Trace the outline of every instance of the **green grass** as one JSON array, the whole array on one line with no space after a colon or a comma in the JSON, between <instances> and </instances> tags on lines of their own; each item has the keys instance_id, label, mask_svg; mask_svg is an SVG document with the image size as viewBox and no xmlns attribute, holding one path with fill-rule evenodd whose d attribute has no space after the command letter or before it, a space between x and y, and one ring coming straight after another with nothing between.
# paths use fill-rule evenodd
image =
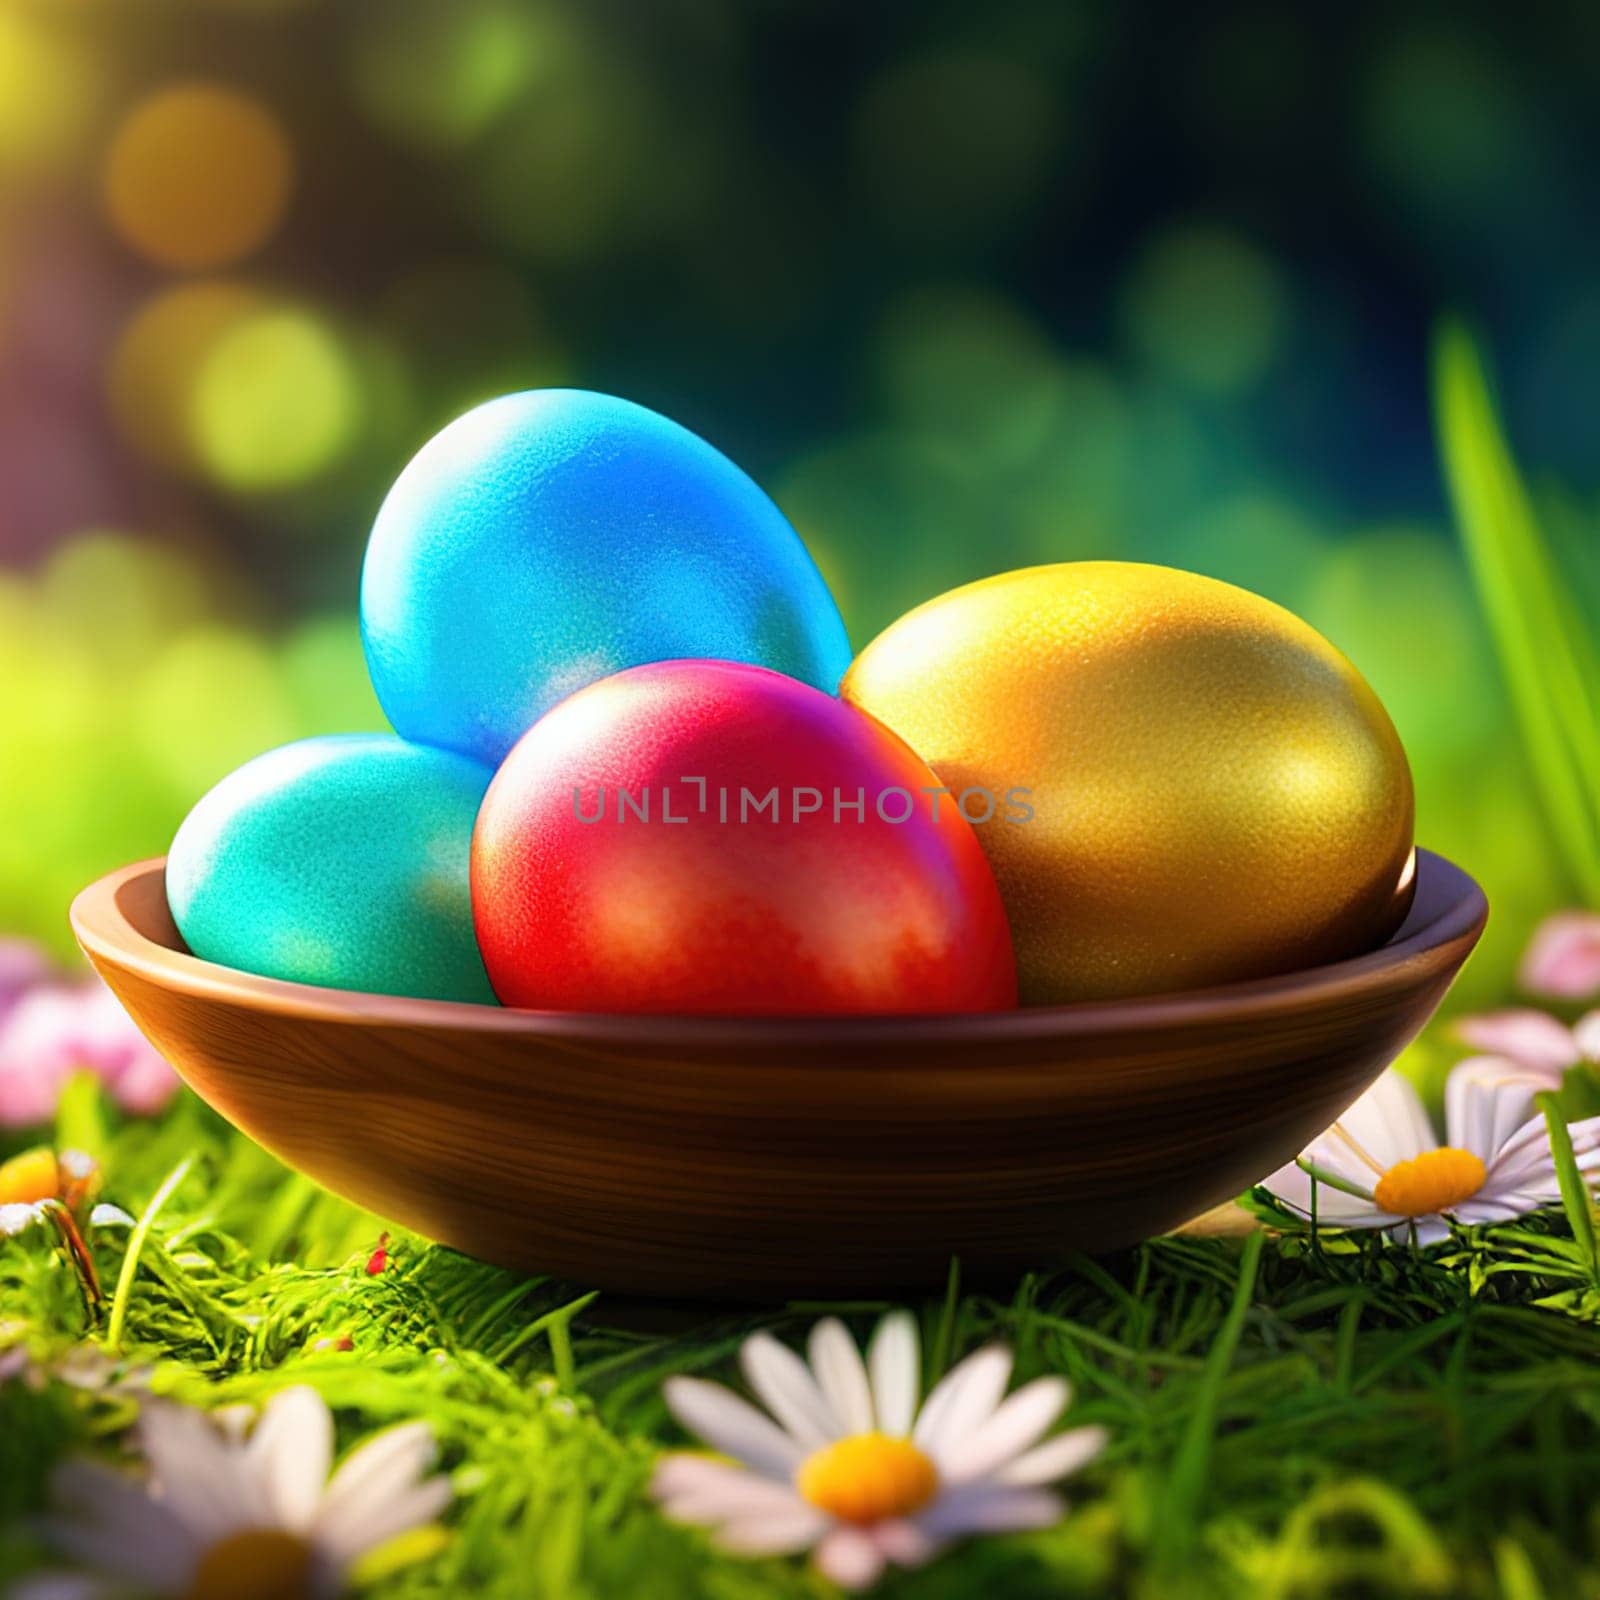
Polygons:
<instances>
[{"instance_id":1,"label":"green grass","mask_svg":"<svg viewBox=\"0 0 1600 1600\"><path fill-rule=\"evenodd\" d=\"M1021 1281L1009 1293L933 1295L919 1307L930 1373L993 1337L1015 1346L1020 1378L1062 1372L1077 1390L1072 1420L1104 1423L1113 1442L1072 1488L1073 1515L1045 1534L971 1542L920 1573L892 1575L881 1593L921 1597L1192 1596L1565 1596L1600 1592L1600 1322L1591 1233L1578 1242L1558 1210L1421 1254L1368 1237L1172 1238ZM635 1305L558 1282L522 1278L395 1233L389 1271L365 1272L381 1224L291 1175L187 1098L159 1124L124 1128L102 1143L108 1197L141 1218L171 1174L182 1171L128 1268L129 1228L100 1229L93 1243L108 1303L92 1314L44 1230L0 1248L0 1325L22 1321L40 1358L59 1358L84 1339L110 1340L122 1362L154 1365L156 1388L202 1405L258 1398L291 1381L314 1384L335 1408L349 1439L390 1421L421 1416L433 1423L457 1491L446 1544L372 1584L382 1595L730 1599L827 1594L827 1585L799 1563L735 1561L657 1516L643 1491L657 1450L683 1442L661 1405L661 1380L678 1371L732 1379L738 1340L758 1323L799 1340L818 1306L749 1311ZM52 1462L73 1449L115 1452L133 1402L56 1383L37 1390L14 1381L0 1392L0 1583L42 1560L27 1531ZM837 1307L863 1333L882 1306ZM76 1132L97 1135L80 1099L67 1112ZM355 1349L316 1348L347 1334Z\"/></svg>"},{"instance_id":2,"label":"green grass","mask_svg":"<svg viewBox=\"0 0 1600 1600\"><path fill-rule=\"evenodd\" d=\"M1442 326L1434 345L1434 400L1444 472L1464 547L1550 823L1568 869L1587 902L1600 907L1600 644L1573 596L1572 584L1559 568L1502 431L1495 408L1486 361L1468 332L1456 323Z\"/></svg>"}]
</instances>

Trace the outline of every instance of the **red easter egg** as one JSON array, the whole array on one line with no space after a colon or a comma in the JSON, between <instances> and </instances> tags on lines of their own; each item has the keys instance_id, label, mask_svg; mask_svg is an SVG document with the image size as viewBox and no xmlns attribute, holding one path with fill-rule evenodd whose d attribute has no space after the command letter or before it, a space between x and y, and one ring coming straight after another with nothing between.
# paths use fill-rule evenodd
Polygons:
<instances>
[{"instance_id":1,"label":"red easter egg","mask_svg":"<svg viewBox=\"0 0 1600 1600\"><path fill-rule=\"evenodd\" d=\"M632 668L589 685L551 709L516 744L488 789L477 820L470 863L476 932L492 985L503 1003L517 1007L662 1014L936 1013L1002 1009L1017 1003L1015 962L998 890L976 835L928 765L871 715L764 667L683 659Z\"/></svg>"}]
</instances>

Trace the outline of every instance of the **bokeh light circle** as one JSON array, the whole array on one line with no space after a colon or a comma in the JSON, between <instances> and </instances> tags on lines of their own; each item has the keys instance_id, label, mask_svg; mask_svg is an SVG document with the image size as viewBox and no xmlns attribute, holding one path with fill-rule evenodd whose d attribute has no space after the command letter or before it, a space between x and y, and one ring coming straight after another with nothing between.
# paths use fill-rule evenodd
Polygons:
<instances>
[{"instance_id":1,"label":"bokeh light circle","mask_svg":"<svg viewBox=\"0 0 1600 1600\"><path fill-rule=\"evenodd\" d=\"M50 169L69 153L91 117L99 76L91 59L69 39L48 14L33 15L16 6L0 5L0 173Z\"/></svg>"},{"instance_id":2,"label":"bokeh light circle","mask_svg":"<svg viewBox=\"0 0 1600 1600\"><path fill-rule=\"evenodd\" d=\"M357 435L363 403L358 378L348 347L334 328L308 310L285 306L267 308L246 317L215 341L197 372L188 411L193 447L204 470L225 488L248 494L290 489L318 476L340 458Z\"/></svg>"},{"instance_id":3,"label":"bokeh light circle","mask_svg":"<svg viewBox=\"0 0 1600 1600\"><path fill-rule=\"evenodd\" d=\"M119 338L106 377L111 412L122 432L145 457L170 470L189 472L199 470L190 423L190 404L199 373L221 337L267 303L262 290L233 281L206 281L181 286L154 298L137 313Z\"/></svg>"},{"instance_id":4,"label":"bokeh light circle","mask_svg":"<svg viewBox=\"0 0 1600 1600\"><path fill-rule=\"evenodd\" d=\"M197 83L163 89L140 103L125 120L113 139L105 171L105 200L113 224L129 245L160 265L189 270L214 269L240 260L261 246L281 222L292 191L294 162L289 140L278 118L258 101L224 85Z\"/></svg>"},{"instance_id":5,"label":"bokeh light circle","mask_svg":"<svg viewBox=\"0 0 1600 1600\"><path fill-rule=\"evenodd\" d=\"M81 415L61 399L38 393L19 395L0 386L0 563L23 563L51 548L65 530L91 526L117 517L128 499L129 485L105 439L83 425Z\"/></svg>"},{"instance_id":6,"label":"bokeh light circle","mask_svg":"<svg viewBox=\"0 0 1600 1600\"><path fill-rule=\"evenodd\" d=\"M138 678L131 731L144 760L167 781L174 793L193 799L251 757L295 738L297 729L272 653L261 640L241 630L214 623L185 630L166 642Z\"/></svg>"},{"instance_id":7,"label":"bokeh light circle","mask_svg":"<svg viewBox=\"0 0 1600 1600\"><path fill-rule=\"evenodd\" d=\"M1505 716L1493 651L1477 609L1461 551L1430 527L1391 524L1360 530L1342 539L1312 572L1303 589L1299 612L1358 665L1389 713L1415 766L1427 769L1446 757L1461 757L1483 747Z\"/></svg>"},{"instance_id":8,"label":"bokeh light circle","mask_svg":"<svg viewBox=\"0 0 1600 1600\"><path fill-rule=\"evenodd\" d=\"M389 726L371 684L356 614L316 615L298 624L283 641L279 659L283 687L296 718L298 728L309 733L386 732Z\"/></svg>"},{"instance_id":9,"label":"bokeh light circle","mask_svg":"<svg viewBox=\"0 0 1600 1600\"><path fill-rule=\"evenodd\" d=\"M216 601L209 582L191 558L164 544L103 528L83 534L58 547L38 576L35 611L59 644L70 643L103 674L121 676L141 668L170 636L200 622Z\"/></svg>"},{"instance_id":10,"label":"bokeh light circle","mask_svg":"<svg viewBox=\"0 0 1600 1600\"><path fill-rule=\"evenodd\" d=\"M1124 295L1122 312L1129 339L1155 365L1196 388L1227 394L1244 392L1261 378L1282 347L1291 314L1286 289L1274 263L1255 246L1224 228L1196 226L1175 228L1159 237L1136 263Z\"/></svg>"},{"instance_id":11,"label":"bokeh light circle","mask_svg":"<svg viewBox=\"0 0 1600 1600\"><path fill-rule=\"evenodd\" d=\"M340 14L347 27L350 72L355 95L374 123L398 140L425 147L457 148L480 136L523 90L560 16L503 0L381 0L381 4L353 5Z\"/></svg>"},{"instance_id":12,"label":"bokeh light circle","mask_svg":"<svg viewBox=\"0 0 1600 1600\"><path fill-rule=\"evenodd\" d=\"M1252 486L1221 497L1184 520L1166 524L1152 536L1146 547L1148 558L1201 573L1250 590L1299 614L1308 588L1331 559L1335 547L1304 504L1267 486Z\"/></svg>"},{"instance_id":13,"label":"bokeh light circle","mask_svg":"<svg viewBox=\"0 0 1600 1600\"><path fill-rule=\"evenodd\" d=\"M904 612L935 594L1007 566L1004 532L996 528L992 505L984 496L985 483L962 452L930 434L898 429L849 435L826 444L792 464L776 485L774 497L808 546L827 579L856 647L864 644ZM985 536L974 540L973 530L982 528Z\"/></svg>"},{"instance_id":14,"label":"bokeh light circle","mask_svg":"<svg viewBox=\"0 0 1600 1600\"><path fill-rule=\"evenodd\" d=\"M1060 361L1050 339L1022 312L1001 297L970 289L923 289L898 299L885 320L878 347L879 384L894 416L909 426L932 433L984 462L1015 463L1033 454L1059 417L1062 403Z\"/></svg>"},{"instance_id":15,"label":"bokeh light circle","mask_svg":"<svg viewBox=\"0 0 1600 1600\"><path fill-rule=\"evenodd\" d=\"M624 231L647 231L671 186L671 157L648 82L584 36L570 16L542 37L529 86L473 153L473 212L478 226L519 255L546 261L573 262L603 255Z\"/></svg>"},{"instance_id":16,"label":"bokeh light circle","mask_svg":"<svg viewBox=\"0 0 1600 1600\"><path fill-rule=\"evenodd\" d=\"M1448 24L1397 28L1370 57L1355 129L1374 175L1406 209L1407 224L1416 226L1415 211L1433 225L1441 223L1518 238L1517 224L1547 191L1554 170L1550 151L1541 148L1541 112L1529 104L1514 72L1507 72L1507 56L1468 30Z\"/></svg>"}]
</instances>

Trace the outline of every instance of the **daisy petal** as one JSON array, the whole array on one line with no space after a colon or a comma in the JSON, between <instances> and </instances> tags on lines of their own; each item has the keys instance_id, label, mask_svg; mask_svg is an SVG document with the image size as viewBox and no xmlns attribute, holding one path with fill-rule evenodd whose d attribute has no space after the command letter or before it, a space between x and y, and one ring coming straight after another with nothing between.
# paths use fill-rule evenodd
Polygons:
<instances>
[{"instance_id":1,"label":"daisy petal","mask_svg":"<svg viewBox=\"0 0 1600 1600\"><path fill-rule=\"evenodd\" d=\"M328 1482L315 1516L319 1530L333 1523L358 1522L375 1513L388 1501L415 1486L436 1459L436 1444L428 1424L417 1422L388 1428L361 1444L344 1459Z\"/></svg>"},{"instance_id":2,"label":"daisy petal","mask_svg":"<svg viewBox=\"0 0 1600 1600\"><path fill-rule=\"evenodd\" d=\"M252 1475L244 1469L240 1447L227 1445L214 1425L204 1415L173 1403L155 1402L141 1413L141 1431L145 1452L166 1501L180 1521L206 1544L241 1528L268 1526L269 1509Z\"/></svg>"},{"instance_id":3,"label":"daisy petal","mask_svg":"<svg viewBox=\"0 0 1600 1600\"><path fill-rule=\"evenodd\" d=\"M328 1407L316 1391L304 1385L285 1389L272 1397L244 1448L243 1458L268 1506L272 1524L302 1535L311 1528L327 1483L333 1448L333 1421Z\"/></svg>"},{"instance_id":4,"label":"daisy petal","mask_svg":"<svg viewBox=\"0 0 1600 1600\"><path fill-rule=\"evenodd\" d=\"M741 1367L751 1388L777 1419L806 1450L816 1450L843 1432L829 1403L803 1359L768 1334L758 1333L745 1341L740 1354Z\"/></svg>"},{"instance_id":5,"label":"daisy petal","mask_svg":"<svg viewBox=\"0 0 1600 1600\"><path fill-rule=\"evenodd\" d=\"M1554 1161L1549 1141L1549 1130L1542 1113L1536 1113L1505 1141L1487 1162L1487 1176L1482 1193L1491 1196L1511 1189L1525 1187L1531 1182L1537 1185L1554 1179ZM1568 1135L1576 1140L1587 1140L1586 1124L1571 1125Z\"/></svg>"},{"instance_id":6,"label":"daisy petal","mask_svg":"<svg viewBox=\"0 0 1600 1600\"><path fill-rule=\"evenodd\" d=\"M111 1531L136 1529L146 1518L153 1504L159 1504L140 1480L93 1459L70 1456L58 1465L50 1476L50 1497L53 1509L63 1516L93 1520Z\"/></svg>"},{"instance_id":7,"label":"daisy petal","mask_svg":"<svg viewBox=\"0 0 1600 1600\"><path fill-rule=\"evenodd\" d=\"M1529 1122L1535 1094L1560 1087L1560 1072L1540 1073L1499 1057L1480 1057L1461 1062L1450 1072L1445 1089L1447 1143L1474 1153L1490 1165L1506 1143Z\"/></svg>"},{"instance_id":8,"label":"daisy petal","mask_svg":"<svg viewBox=\"0 0 1600 1600\"><path fill-rule=\"evenodd\" d=\"M974 1533L995 1533L1043 1528L1055 1524L1065 1513L1065 1503L1058 1495L1039 1489L990 1484L961 1486L938 1500L917 1519L922 1527L936 1538L955 1538Z\"/></svg>"},{"instance_id":9,"label":"daisy petal","mask_svg":"<svg viewBox=\"0 0 1600 1600\"><path fill-rule=\"evenodd\" d=\"M1450 1239L1452 1232L1450 1225L1440 1216L1430 1216L1413 1219L1402 1219L1389 1229L1389 1236L1398 1243L1409 1244L1414 1240L1418 1248L1427 1248Z\"/></svg>"},{"instance_id":10,"label":"daisy petal","mask_svg":"<svg viewBox=\"0 0 1600 1600\"><path fill-rule=\"evenodd\" d=\"M450 1504L453 1489L445 1477L436 1477L406 1490L367 1510L360 1520L346 1516L331 1522L319 1518L315 1539L318 1550L339 1567L346 1566L392 1539L436 1520Z\"/></svg>"},{"instance_id":11,"label":"daisy petal","mask_svg":"<svg viewBox=\"0 0 1600 1600\"><path fill-rule=\"evenodd\" d=\"M198 1541L160 1501L153 1499L144 1484L95 1461L68 1459L51 1476L51 1494L59 1515L47 1524L49 1542L59 1550L104 1571L120 1573L146 1587L163 1592L180 1592L189 1582L198 1553Z\"/></svg>"},{"instance_id":12,"label":"daisy petal","mask_svg":"<svg viewBox=\"0 0 1600 1600\"><path fill-rule=\"evenodd\" d=\"M1574 1025L1572 1032L1574 1043L1582 1060L1600 1065L1600 1008L1589 1012Z\"/></svg>"},{"instance_id":13,"label":"daisy petal","mask_svg":"<svg viewBox=\"0 0 1600 1600\"><path fill-rule=\"evenodd\" d=\"M1545 1121L1541 1113L1532 1119L1500 1150L1489 1169L1487 1181L1479 1198L1498 1198L1511 1191L1530 1190L1559 1197L1559 1185ZM1600 1166L1600 1118L1591 1118L1569 1125L1568 1133L1579 1170L1586 1173Z\"/></svg>"},{"instance_id":14,"label":"daisy petal","mask_svg":"<svg viewBox=\"0 0 1600 1600\"><path fill-rule=\"evenodd\" d=\"M817 1546L816 1561L819 1569L836 1584L847 1590L859 1590L871 1586L883 1572L885 1556L873 1539L860 1530L849 1526L838 1526L828 1533Z\"/></svg>"},{"instance_id":15,"label":"daisy petal","mask_svg":"<svg viewBox=\"0 0 1600 1600\"><path fill-rule=\"evenodd\" d=\"M1004 1400L983 1425L970 1435L950 1461L945 1475L950 1482L959 1483L986 1476L1025 1452L1054 1424L1070 1399L1070 1386L1059 1377L1044 1377L1029 1383Z\"/></svg>"},{"instance_id":16,"label":"daisy petal","mask_svg":"<svg viewBox=\"0 0 1600 1600\"><path fill-rule=\"evenodd\" d=\"M721 1385L695 1378L675 1377L666 1382L663 1393L666 1404L680 1425L720 1452L733 1457L769 1477L787 1481L792 1477L806 1453L800 1445L769 1419Z\"/></svg>"},{"instance_id":17,"label":"daisy petal","mask_svg":"<svg viewBox=\"0 0 1600 1600\"><path fill-rule=\"evenodd\" d=\"M916 1523L906 1519L892 1519L875 1525L870 1530L870 1535L880 1551L888 1560L905 1567L923 1566L938 1553L942 1543Z\"/></svg>"},{"instance_id":18,"label":"daisy petal","mask_svg":"<svg viewBox=\"0 0 1600 1600\"><path fill-rule=\"evenodd\" d=\"M126 1595L126 1587L108 1579L77 1573L45 1573L19 1579L6 1592L7 1600L117 1600Z\"/></svg>"},{"instance_id":19,"label":"daisy petal","mask_svg":"<svg viewBox=\"0 0 1600 1600\"><path fill-rule=\"evenodd\" d=\"M1558 1189L1553 1158L1546 1142L1541 1145L1529 1145L1513 1159L1500 1161L1490 1168L1486 1184L1475 1199L1480 1200L1497 1198L1506 1194L1527 1190Z\"/></svg>"},{"instance_id":20,"label":"daisy petal","mask_svg":"<svg viewBox=\"0 0 1600 1600\"><path fill-rule=\"evenodd\" d=\"M844 1434L867 1433L875 1427L872 1394L866 1369L854 1340L839 1319L830 1317L817 1323L811 1333L808 1350L811 1366Z\"/></svg>"},{"instance_id":21,"label":"daisy petal","mask_svg":"<svg viewBox=\"0 0 1600 1600\"><path fill-rule=\"evenodd\" d=\"M1002 1467L994 1476L997 1482L1016 1487L1031 1487L1051 1484L1075 1472L1099 1455L1108 1441L1108 1431L1098 1426L1084 1426L1064 1432Z\"/></svg>"},{"instance_id":22,"label":"daisy petal","mask_svg":"<svg viewBox=\"0 0 1600 1600\"><path fill-rule=\"evenodd\" d=\"M1464 1202L1453 1208L1451 1214L1458 1223L1469 1226L1502 1223L1516 1219L1540 1208L1544 1202L1539 1196L1520 1191L1512 1191L1490 1200L1480 1197Z\"/></svg>"},{"instance_id":23,"label":"daisy petal","mask_svg":"<svg viewBox=\"0 0 1600 1600\"><path fill-rule=\"evenodd\" d=\"M703 1486L715 1486L728 1479L736 1477L742 1480L751 1476L745 1469L705 1456L689 1452L674 1452L661 1456L650 1479L649 1492L652 1498L658 1501L695 1493Z\"/></svg>"},{"instance_id":24,"label":"daisy petal","mask_svg":"<svg viewBox=\"0 0 1600 1600\"><path fill-rule=\"evenodd\" d=\"M667 1456L657 1467L649 1490L666 1515L674 1520L703 1524L743 1520L758 1515L782 1511L804 1503L791 1487L743 1468L689 1453Z\"/></svg>"},{"instance_id":25,"label":"daisy petal","mask_svg":"<svg viewBox=\"0 0 1600 1600\"><path fill-rule=\"evenodd\" d=\"M0 1205L0 1237L15 1237L39 1220L43 1215L37 1203L14 1202Z\"/></svg>"},{"instance_id":26,"label":"daisy petal","mask_svg":"<svg viewBox=\"0 0 1600 1600\"><path fill-rule=\"evenodd\" d=\"M1334 1188L1325 1183L1318 1183L1315 1195L1315 1213L1319 1222L1332 1226L1358 1226L1377 1213L1374 1203ZM1313 1212L1312 1177L1295 1163L1291 1162L1261 1181L1261 1185L1283 1203L1309 1219ZM1341 1176L1359 1183L1370 1184L1375 1176L1365 1167L1346 1157L1342 1160L1322 1163Z\"/></svg>"},{"instance_id":27,"label":"daisy petal","mask_svg":"<svg viewBox=\"0 0 1600 1600\"><path fill-rule=\"evenodd\" d=\"M931 1392L916 1423L913 1440L940 1464L992 1415L1004 1394L1011 1372L1013 1359L1010 1350L1002 1346L989 1346L974 1353L951 1370Z\"/></svg>"},{"instance_id":28,"label":"daisy petal","mask_svg":"<svg viewBox=\"0 0 1600 1600\"><path fill-rule=\"evenodd\" d=\"M1380 1174L1402 1161L1437 1147L1436 1139L1417 1091L1401 1073L1391 1067L1340 1117L1337 1125L1360 1150L1366 1153Z\"/></svg>"},{"instance_id":29,"label":"daisy petal","mask_svg":"<svg viewBox=\"0 0 1600 1600\"><path fill-rule=\"evenodd\" d=\"M908 1311L896 1311L883 1317L873 1335L868 1352L868 1366L878 1429L886 1434L900 1438L909 1435L914 1421L920 1378L920 1349L916 1320Z\"/></svg>"},{"instance_id":30,"label":"daisy petal","mask_svg":"<svg viewBox=\"0 0 1600 1600\"><path fill-rule=\"evenodd\" d=\"M824 1513L800 1500L794 1498L786 1508L762 1511L754 1515L733 1519L719 1527L712 1536L718 1546L731 1553L747 1556L790 1554L814 1546L827 1530L831 1522Z\"/></svg>"}]
</instances>

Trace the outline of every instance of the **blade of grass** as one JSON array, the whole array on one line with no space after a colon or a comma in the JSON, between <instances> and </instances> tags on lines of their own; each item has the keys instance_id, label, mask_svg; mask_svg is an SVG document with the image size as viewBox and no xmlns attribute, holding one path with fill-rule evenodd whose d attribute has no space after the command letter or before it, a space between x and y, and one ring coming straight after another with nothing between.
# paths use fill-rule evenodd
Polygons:
<instances>
[{"instance_id":1,"label":"blade of grass","mask_svg":"<svg viewBox=\"0 0 1600 1600\"><path fill-rule=\"evenodd\" d=\"M66 1083L59 1099L56 1117L55 1144L57 1149L80 1151L99 1161L103 1157L106 1146L106 1128L100 1080L91 1072L76 1072Z\"/></svg>"},{"instance_id":2,"label":"blade of grass","mask_svg":"<svg viewBox=\"0 0 1600 1600\"><path fill-rule=\"evenodd\" d=\"M1445 474L1468 561L1496 646L1543 800L1569 870L1586 901L1600 906L1600 706L1600 647L1583 623L1558 570L1499 426L1483 361L1473 338L1456 322L1442 326L1434 343L1434 399Z\"/></svg>"},{"instance_id":3,"label":"blade of grass","mask_svg":"<svg viewBox=\"0 0 1600 1600\"><path fill-rule=\"evenodd\" d=\"M1536 1101L1545 1118L1564 1209L1575 1242L1593 1283L1600 1288L1600 1248L1597 1244L1590 1193L1578 1167L1567 1124L1553 1092L1538 1094Z\"/></svg>"},{"instance_id":4,"label":"blade of grass","mask_svg":"<svg viewBox=\"0 0 1600 1600\"><path fill-rule=\"evenodd\" d=\"M924 1383L930 1385L947 1370L953 1353L956 1317L960 1296L960 1264L958 1258L952 1257L949 1265L945 1295L924 1376Z\"/></svg>"},{"instance_id":5,"label":"blade of grass","mask_svg":"<svg viewBox=\"0 0 1600 1600\"><path fill-rule=\"evenodd\" d=\"M153 1225L167 1202L186 1177L192 1165L193 1157L188 1155L164 1180L138 1220L130 1237L117 1282L105 1339L106 1345L114 1351L120 1348L124 1334L133 1285L144 1246Z\"/></svg>"},{"instance_id":6,"label":"blade of grass","mask_svg":"<svg viewBox=\"0 0 1600 1600\"><path fill-rule=\"evenodd\" d=\"M570 1389L573 1383L572 1349L569 1326L572 1319L597 1299L600 1291L591 1291L570 1302L549 1311L522 1328L492 1353L494 1360L502 1366L541 1334L546 1334L558 1382Z\"/></svg>"},{"instance_id":7,"label":"blade of grass","mask_svg":"<svg viewBox=\"0 0 1600 1600\"><path fill-rule=\"evenodd\" d=\"M1193 1402L1189 1420L1169 1476L1165 1509L1158 1538L1158 1554L1163 1563L1181 1560L1191 1547L1198 1527L1197 1518L1215 1434L1221 1390L1230 1370L1253 1298L1265 1234L1257 1233L1248 1237L1239 1259L1238 1276L1231 1303L1209 1353Z\"/></svg>"},{"instance_id":8,"label":"blade of grass","mask_svg":"<svg viewBox=\"0 0 1600 1600\"><path fill-rule=\"evenodd\" d=\"M1359 1290L1350 1296L1342 1308L1337 1327L1333 1380L1334 1389L1342 1395L1350 1395L1355 1367L1357 1337L1365 1302L1364 1296Z\"/></svg>"},{"instance_id":9,"label":"blade of grass","mask_svg":"<svg viewBox=\"0 0 1600 1600\"><path fill-rule=\"evenodd\" d=\"M1507 1535L1496 1540L1494 1547L1495 1572L1504 1600L1544 1600L1544 1591L1538 1579L1535 1567L1524 1548Z\"/></svg>"},{"instance_id":10,"label":"blade of grass","mask_svg":"<svg viewBox=\"0 0 1600 1600\"><path fill-rule=\"evenodd\" d=\"M1370 1202L1373 1198L1372 1191L1305 1157L1297 1158L1296 1164L1314 1180L1313 1198L1316 1186L1325 1186Z\"/></svg>"}]
</instances>

